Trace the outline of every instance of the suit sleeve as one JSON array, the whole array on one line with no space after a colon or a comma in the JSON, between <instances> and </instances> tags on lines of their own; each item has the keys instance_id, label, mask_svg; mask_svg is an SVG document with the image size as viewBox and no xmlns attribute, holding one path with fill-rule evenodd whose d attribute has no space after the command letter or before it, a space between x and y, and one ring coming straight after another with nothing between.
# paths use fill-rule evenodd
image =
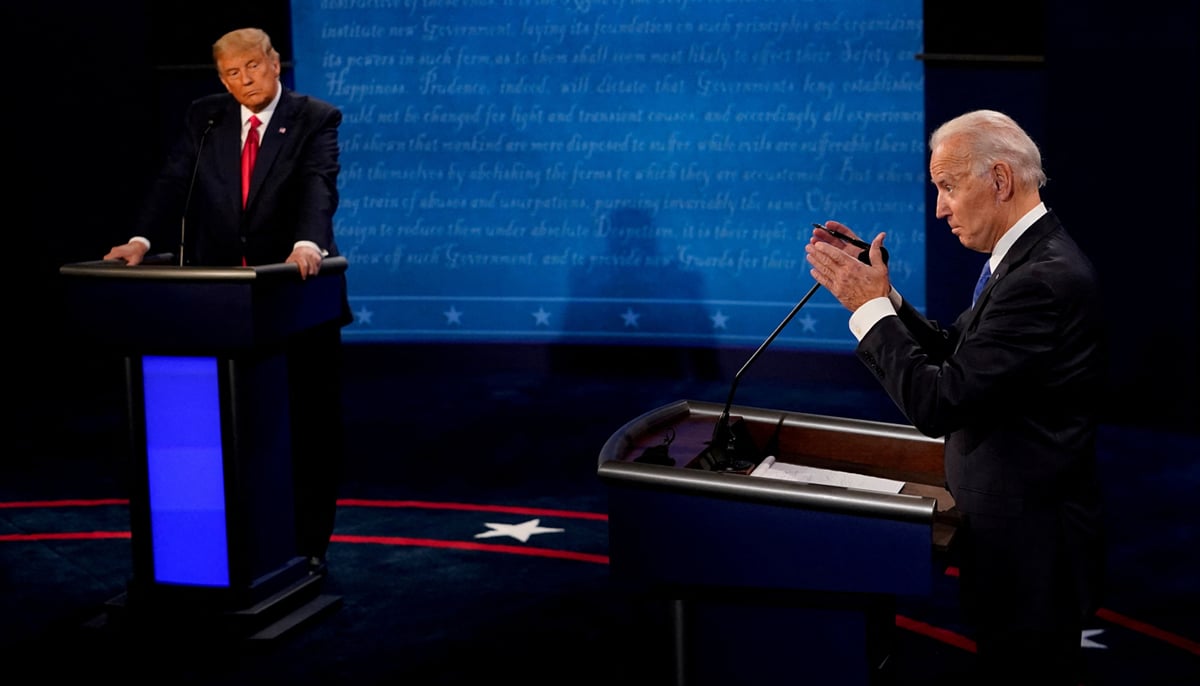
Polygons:
<instances>
[{"instance_id":1,"label":"suit sleeve","mask_svg":"<svg viewBox=\"0 0 1200 686\"><path fill-rule=\"evenodd\" d=\"M339 203L337 180L339 169L339 153L338 128L342 120L342 112L336 108L322 103L315 108L317 123L308 145L305 156L298 168L300 191L298 198L300 204L297 214L295 241L305 240L312 241L332 255L338 254L334 239L333 218Z\"/></svg>"},{"instance_id":2,"label":"suit sleeve","mask_svg":"<svg viewBox=\"0 0 1200 686\"><path fill-rule=\"evenodd\" d=\"M1034 403L1055 349L1063 341L1063 296L1055 290L1054 281L1035 274L1012 274L1001 284L997 284L986 307L973 320L971 312L965 313L950 332L940 333L914 311L881 320L860 341L856 352L877 377L895 403L919 431L931 437L942 437L1010 402ZM958 327L970 327L958 334Z\"/></svg>"}]
</instances>

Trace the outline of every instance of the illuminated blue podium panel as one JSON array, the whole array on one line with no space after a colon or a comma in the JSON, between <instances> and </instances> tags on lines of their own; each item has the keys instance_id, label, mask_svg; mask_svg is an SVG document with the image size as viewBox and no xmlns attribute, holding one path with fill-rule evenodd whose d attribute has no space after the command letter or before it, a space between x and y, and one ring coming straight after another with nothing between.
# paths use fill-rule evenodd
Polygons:
<instances>
[{"instance_id":1,"label":"illuminated blue podium panel","mask_svg":"<svg viewBox=\"0 0 1200 686\"><path fill-rule=\"evenodd\" d=\"M710 471L701 459L724 407L703 402L680 401L638 416L613 434L602 449L597 470L608 493L611 574L620 587L661 599L671 629L672 665L676 684L883 684L891 649L897 595L924 595L931 591L934 552L947 546L954 529L953 501L942 486L942 444L906 426L744 407L730 408L738 429L760 452L742 472Z\"/></svg>"},{"instance_id":2,"label":"illuminated blue podium panel","mask_svg":"<svg viewBox=\"0 0 1200 686\"><path fill-rule=\"evenodd\" d=\"M288 365L289 342L293 336L342 316L346 261L327 259L319 275L302 281L294 264L222 269L92 262L61 266L67 316L82 338L117 351L124 359L132 460L130 506L133 569L128 592L114 603L131 613L155 619L218 620L235 633L250 634L271 628L296 612L314 612L321 582L297 553L293 501Z\"/></svg>"}]
</instances>

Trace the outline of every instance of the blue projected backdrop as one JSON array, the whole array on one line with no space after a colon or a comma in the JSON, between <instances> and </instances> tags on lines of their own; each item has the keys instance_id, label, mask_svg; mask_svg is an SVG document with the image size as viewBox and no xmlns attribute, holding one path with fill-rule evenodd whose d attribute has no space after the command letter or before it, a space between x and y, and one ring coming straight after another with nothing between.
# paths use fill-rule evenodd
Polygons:
<instances>
[{"instance_id":1,"label":"blue projected backdrop","mask_svg":"<svg viewBox=\"0 0 1200 686\"><path fill-rule=\"evenodd\" d=\"M894 282L907 298L924 308L924 137L921 1L840 0L292 0L296 87L342 108L340 202L335 235L346 259L355 322L344 330L348 341L573 342L654 345L752 346L762 342L813 284L803 252L813 223L837 218L868 238L886 230ZM852 347L845 310L821 290L773 344L790 348L840 350Z\"/></svg>"}]
</instances>

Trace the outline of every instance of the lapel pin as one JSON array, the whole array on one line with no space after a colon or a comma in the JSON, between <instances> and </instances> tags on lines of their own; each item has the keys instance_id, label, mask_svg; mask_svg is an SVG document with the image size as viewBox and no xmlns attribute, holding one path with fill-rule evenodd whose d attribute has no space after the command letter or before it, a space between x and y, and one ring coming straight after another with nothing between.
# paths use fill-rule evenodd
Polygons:
<instances>
[{"instance_id":1,"label":"lapel pin","mask_svg":"<svg viewBox=\"0 0 1200 686\"><path fill-rule=\"evenodd\" d=\"M285 134L286 132L286 127L280 127L277 131L281 134Z\"/></svg>"}]
</instances>

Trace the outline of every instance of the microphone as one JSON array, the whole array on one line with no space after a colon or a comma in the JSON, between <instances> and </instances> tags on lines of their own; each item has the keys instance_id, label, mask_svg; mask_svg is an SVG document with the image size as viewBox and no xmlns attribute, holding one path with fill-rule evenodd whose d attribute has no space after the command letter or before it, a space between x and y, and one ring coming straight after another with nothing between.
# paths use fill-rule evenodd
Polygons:
<instances>
[{"instance_id":1,"label":"microphone","mask_svg":"<svg viewBox=\"0 0 1200 686\"><path fill-rule=\"evenodd\" d=\"M821 287L818 282L807 292L762 344L752 354L735 375L722 413L716 423L710 443L698 460L700 466L712 471L731 472L747 472L756 465L761 456L753 454L753 445L747 450L744 446L750 440L745 430L735 431L730 422L730 414L736 390L742 376L817 291ZM858 247L869 247L869 245L831 231L837 237ZM858 257L859 261L870 266L869 250L864 249ZM771 440L772 445L776 445L782 420ZM883 262L887 264L889 256L886 251L881 251ZM824 230L825 226L814 225Z\"/></svg>"},{"instance_id":2,"label":"microphone","mask_svg":"<svg viewBox=\"0 0 1200 686\"><path fill-rule=\"evenodd\" d=\"M184 266L184 250L186 235L186 217L189 209L194 187L198 173L198 169L202 150L208 134L211 130L221 119L221 113L217 111L210 114L205 127L201 134L197 148L196 157L190 179L181 217L179 248L179 266Z\"/></svg>"}]
</instances>

